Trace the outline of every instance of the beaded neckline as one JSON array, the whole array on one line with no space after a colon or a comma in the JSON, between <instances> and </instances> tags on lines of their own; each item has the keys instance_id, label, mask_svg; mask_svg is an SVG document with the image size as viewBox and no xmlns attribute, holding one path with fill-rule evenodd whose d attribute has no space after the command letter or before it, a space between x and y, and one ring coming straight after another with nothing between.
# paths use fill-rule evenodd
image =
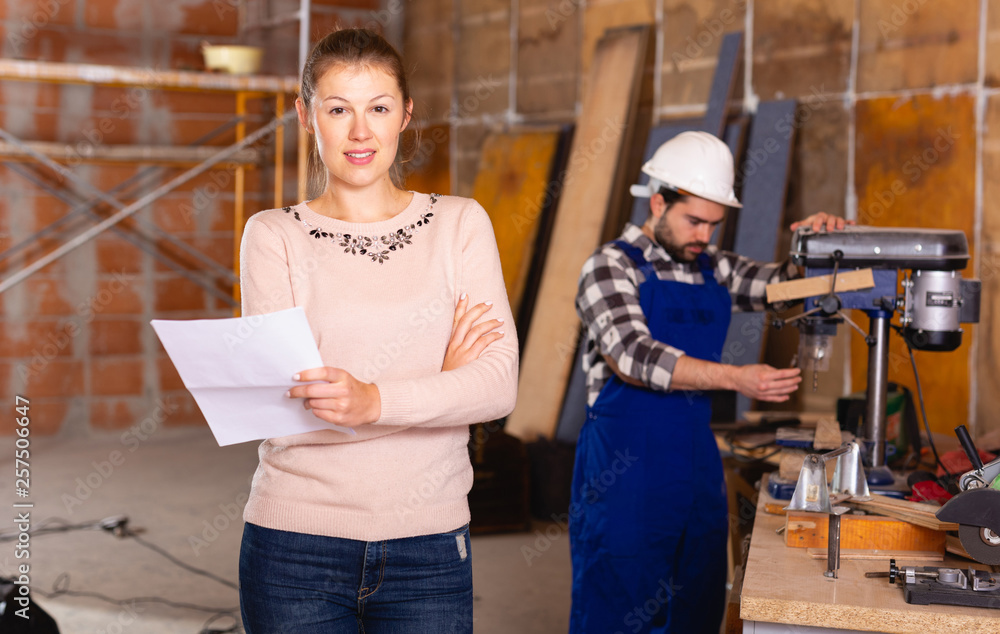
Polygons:
<instances>
[{"instance_id":1,"label":"beaded neckline","mask_svg":"<svg viewBox=\"0 0 1000 634\"><path fill-rule=\"evenodd\" d=\"M406 245L410 245L414 235L430 222L430 218L434 215L431 210L439 198L438 194L431 194L427 207L416 222L404 226L393 232L379 236L368 236L338 232L334 233L313 225L307 221L302 219L298 211L289 206L282 208L285 213L289 213L307 229L310 235L317 239L328 239L335 245L344 248L344 252L353 255L367 255L372 261L381 264L389 259L390 252L400 250Z\"/></svg>"}]
</instances>

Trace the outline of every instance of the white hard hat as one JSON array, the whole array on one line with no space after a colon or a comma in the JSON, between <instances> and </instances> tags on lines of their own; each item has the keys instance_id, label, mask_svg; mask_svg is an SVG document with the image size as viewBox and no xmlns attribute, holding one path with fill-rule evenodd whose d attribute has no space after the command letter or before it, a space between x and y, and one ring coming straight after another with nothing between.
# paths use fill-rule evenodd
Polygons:
<instances>
[{"instance_id":1,"label":"white hard hat","mask_svg":"<svg viewBox=\"0 0 1000 634\"><path fill-rule=\"evenodd\" d=\"M733 190L734 176L733 156L727 145L715 136L707 132L692 131L681 133L658 148L651 159L642 166L641 171L651 177L648 184L631 186L630 193L637 198L648 198L656 194L661 187L678 190L730 207L742 207Z\"/></svg>"}]
</instances>

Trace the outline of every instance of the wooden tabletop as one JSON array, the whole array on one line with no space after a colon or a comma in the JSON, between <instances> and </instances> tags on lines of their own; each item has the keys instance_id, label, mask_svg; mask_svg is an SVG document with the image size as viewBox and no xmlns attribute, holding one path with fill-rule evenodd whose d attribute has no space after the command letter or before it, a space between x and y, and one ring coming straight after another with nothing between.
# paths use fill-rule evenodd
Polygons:
<instances>
[{"instance_id":1,"label":"wooden tabletop","mask_svg":"<svg viewBox=\"0 0 1000 634\"><path fill-rule=\"evenodd\" d=\"M766 494L766 479L760 492L740 602L740 615L743 620L876 632L911 633L997 634L1000 630L1000 610L951 606L925 606L906 604L901 586L889 584L886 578L869 579L864 577L866 571L888 571L888 561L842 560L838 580L823 576L827 566L826 560L811 559L804 548L789 548L775 530L784 525L784 517L765 513L764 504L780 502ZM897 566L939 566L967 569L974 562L949 556L942 564L897 559Z\"/></svg>"}]
</instances>

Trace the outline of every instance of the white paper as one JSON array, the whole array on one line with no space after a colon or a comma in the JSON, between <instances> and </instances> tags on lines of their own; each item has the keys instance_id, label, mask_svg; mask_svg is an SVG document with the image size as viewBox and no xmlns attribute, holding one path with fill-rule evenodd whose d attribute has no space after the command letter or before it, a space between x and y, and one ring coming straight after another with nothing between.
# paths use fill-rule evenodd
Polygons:
<instances>
[{"instance_id":1,"label":"white paper","mask_svg":"<svg viewBox=\"0 0 1000 634\"><path fill-rule=\"evenodd\" d=\"M220 446L249 441L331 429L351 434L355 433L353 429L325 423L303 407L302 399L284 397L285 392L298 383L291 379L294 374L304 370L324 366L303 309L297 307L275 313L230 319L186 320L152 320L151 324L175 366L185 386L194 397Z\"/></svg>"}]
</instances>

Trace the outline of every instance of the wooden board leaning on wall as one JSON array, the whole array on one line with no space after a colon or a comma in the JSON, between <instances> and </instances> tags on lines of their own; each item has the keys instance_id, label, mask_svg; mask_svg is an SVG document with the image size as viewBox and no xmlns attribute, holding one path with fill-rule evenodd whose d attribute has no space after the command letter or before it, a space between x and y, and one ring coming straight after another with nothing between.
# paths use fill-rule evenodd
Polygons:
<instances>
[{"instance_id":1,"label":"wooden board leaning on wall","mask_svg":"<svg viewBox=\"0 0 1000 634\"><path fill-rule=\"evenodd\" d=\"M534 319L527 336L522 357L518 404L508 419L505 431L526 440L554 434L574 355L579 327L574 302L580 270L585 260L602 241L608 215L618 206L626 162L622 160L628 151L636 116L650 40L648 26L610 30L599 42L589 74L582 110L574 136L562 195L557 208L552 237L540 286Z\"/></svg>"}]
</instances>

